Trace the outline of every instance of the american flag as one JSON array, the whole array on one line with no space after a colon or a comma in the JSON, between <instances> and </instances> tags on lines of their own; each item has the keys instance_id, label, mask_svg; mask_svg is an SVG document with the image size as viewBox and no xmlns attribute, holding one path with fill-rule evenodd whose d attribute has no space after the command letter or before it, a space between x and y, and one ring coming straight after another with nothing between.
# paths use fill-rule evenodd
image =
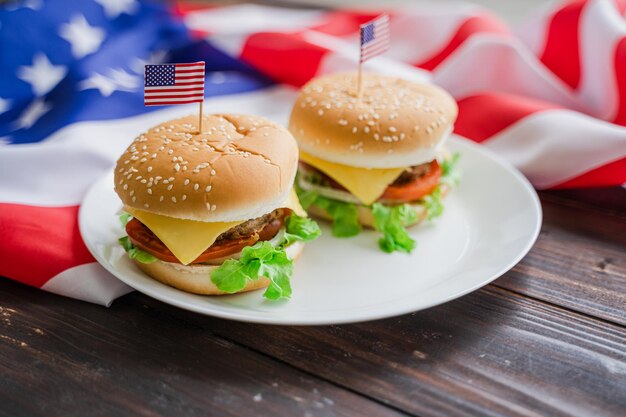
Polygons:
<instances>
[{"instance_id":1,"label":"american flag","mask_svg":"<svg viewBox=\"0 0 626 417\"><path fill-rule=\"evenodd\" d=\"M386 13L371 21L360 26L360 43L361 47L360 52L360 63L364 62L373 57L383 53L389 49L390 42L389 17Z\"/></svg>"},{"instance_id":2,"label":"american flag","mask_svg":"<svg viewBox=\"0 0 626 417\"><path fill-rule=\"evenodd\" d=\"M146 65L145 70L144 95L144 105L151 106L203 102L204 96L205 64L204 60L199 62L175 64L168 64Z\"/></svg>"}]
</instances>

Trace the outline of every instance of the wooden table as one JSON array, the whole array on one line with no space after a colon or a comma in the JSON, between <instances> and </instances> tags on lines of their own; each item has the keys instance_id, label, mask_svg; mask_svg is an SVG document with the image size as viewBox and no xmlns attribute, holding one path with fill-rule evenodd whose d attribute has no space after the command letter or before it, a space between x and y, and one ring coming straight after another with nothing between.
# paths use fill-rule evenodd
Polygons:
<instances>
[{"instance_id":1,"label":"wooden table","mask_svg":"<svg viewBox=\"0 0 626 417\"><path fill-rule=\"evenodd\" d=\"M0 416L330 416L477 416L481 415L584 416L626 416L626 190L618 189L541 193L545 219L537 244L521 263L494 283L461 299L421 312L390 319L351 325L316 327L280 327L239 323L202 316L168 306L135 292L120 299L109 309L52 295L0 279Z\"/></svg>"}]
</instances>

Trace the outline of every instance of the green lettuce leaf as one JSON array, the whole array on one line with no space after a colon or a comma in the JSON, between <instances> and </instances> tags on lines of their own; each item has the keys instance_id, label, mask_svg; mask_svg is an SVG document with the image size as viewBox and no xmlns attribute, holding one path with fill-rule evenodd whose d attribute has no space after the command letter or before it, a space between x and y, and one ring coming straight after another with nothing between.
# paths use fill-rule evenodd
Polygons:
<instances>
[{"instance_id":1,"label":"green lettuce leaf","mask_svg":"<svg viewBox=\"0 0 626 417\"><path fill-rule=\"evenodd\" d=\"M120 214L119 219L122 226L123 227L125 227L128 222L133 217L128 213L123 212L123 213Z\"/></svg>"},{"instance_id":2,"label":"green lettuce leaf","mask_svg":"<svg viewBox=\"0 0 626 417\"><path fill-rule=\"evenodd\" d=\"M441 188L438 186L432 193L428 195L423 198L423 203L426 210L428 220L432 220L437 217L441 216L444 210L444 206L442 201Z\"/></svg>"},{"instance_id":3,"label":"green lettuce leaf","mask_svg":"<svg viewBox=\"0 0 626 417\"><path fill-rule=\"evenodd\" d=\"M288 246L297 241L310 241L315 239L320 236L321 230L318 224L310 218L302 217L293 214L288 216L285 223L286 229L283 240L282 245L284 247Z\"/></svg>"},{"instance_id":4,"label":"green lettuce leaf","mask_svg":"<svg viewBox=\"0 0 626 417\"><path fill-rule=\"evenodd\" d=\"M296 191L300 202L302 207L306 210L317 200L318 196L317 192L310 190L305 190L299 187L296 187Z\"/></svg>"},{"instance_id":5,"label":"green lettuce leaf","mask_svg":"<svg viewBox=\"0 0 626 417\"><path fill-rule=\"evenodd\" d=\"M361 232L362 228L358 220L358 206L352 203L347 203L319 196L314 203L317 205L329 214L332 219L332 232L335 237L351 237L357 235Z\"/></svg>"},{"instance_id":6,"label":"green lettuce leaf","mask_svg":"<svg viewBox=\"0 0 626 417\"><path fill-rule=\"evenodd\" d=\"M416 243L409 235L405 227L415 221L417 217L417 213L410 205L406 204L395 206L386 206L380 203L374 203L371 208L374 219L374 228L384 234L379 241L379 245L382 250L388 253L399 251L409 253L415 248Z\"/></svg>"},{"instance_id":7,"label":"green lettuce leaf","mask_svg":"<svg viewBox=\"0 0 626 417\"><path fill-rule=\"evenodd\" d=\"M445 159L441 162L442 174L441 183L451 186L457 185L460 181L461 173L458 167L458 162L460 158L460 153L456 152L449 158Z\"/></svg>"},{"instance_id":8,"label":"green lettuce leaf","mask_svg":"<svg viewBox=\"0 0 626 417\"><path fill-rule=\"evenodd\" d=\"M271 282L263 296L272 300L290 297L292 292L290 284L290 278L293 272L293 261L287 255L282 247L275 247L268 241L264 241L243 249L240 259L229 259L211 273L211 279L217 288L228 293L233 293L239 291L245 287L247 280L255 280L262 276L267 277Z\"/></svg>"},{"instance_id":9,"label":"green lettuce leaf","mask_svg":"<svg viewBox=\"0 0 626 417\"><path fill-rule=\"evenodd\" d=\"M152 263L158 260L155 256L138 248L133 245L128 236L125 236L117 240L127 253L130 259L135 259L140 262L146 264Z\"/></svg>"}]
</instances>

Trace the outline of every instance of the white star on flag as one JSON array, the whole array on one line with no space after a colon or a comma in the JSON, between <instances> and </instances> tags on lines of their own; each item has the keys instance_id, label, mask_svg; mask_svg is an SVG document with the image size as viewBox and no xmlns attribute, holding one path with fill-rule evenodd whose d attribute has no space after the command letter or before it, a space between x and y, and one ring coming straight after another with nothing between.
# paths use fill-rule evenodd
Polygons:
<instances>
[{"instance_id":1,"label":"white star on flag","mask_svg":"<svg viewBox=\"0 0 626 417\"><path fill-rule=\"evenodd\" d=\"M99 73L95 73L87 79L82 81L79 86L81 90L96 89L105 97L109 97L114 91L124 91L131 92L136 90L140 84L139 77L131 74L121 69L109 69L109 77Z\"/></svg>"},{"instance_id":2,"label":"white star on flag","mask_svg":"<svg viewBox=\"0 0 626 417\"><path fill-rule=\"evenodd\" d=\"M44 99L36 99L25 109L15 123L15 129L28 129L34 125L38 120L52 108L52 105L45 102Z\"/></svg>"},{"instance_id":3,"label":"white star on flag","mask_svg":"<svg viewBox=\"0 0 626 417\"><path fill-rule=\"evenodd\" d=\"M94 0L98 3L103 7L106 14L108 18L112 19L116 18L123 13L130 14L134 14L138 8L138 3L134 0Z\"/></svg>"},{"instance_id":4,"label":"white star on flag","mask_svg":"<svg viewBox=\"0 0 626 417\"><path fill-rule=\"evenodd\" d=\"M62 25L59 31L59 35L70 43L72 52L75 58L81 58L98 50L105 37L105 32L103 29L89 25L83 14L76 14L71 18L70 22Z\"/></svg>"},{"instance_id":5,"label":"white star on flag","mask_svg":"<svg viewBox=\"0 0 626 417\"><path fill-rule=\"evenodd\" d=\"M67 67L62 65L56 66L51 63L45 54L41 53L37 53L34 57L32 66L22 66L17 69L17 77L30 84L35 95L38 96L42 96L52 90L65 76L67 72Z\"/></svg>"},{"instance_id":6,"label":"white star on flag","mask_svg":"<svg viewBox=\"0 0 626 417\"><path fill-rule=\"evenodd\" d=\"M0 114L2 114L9 110L11 101L7 99L0 97Z\"/></svg>"}]
</instances>

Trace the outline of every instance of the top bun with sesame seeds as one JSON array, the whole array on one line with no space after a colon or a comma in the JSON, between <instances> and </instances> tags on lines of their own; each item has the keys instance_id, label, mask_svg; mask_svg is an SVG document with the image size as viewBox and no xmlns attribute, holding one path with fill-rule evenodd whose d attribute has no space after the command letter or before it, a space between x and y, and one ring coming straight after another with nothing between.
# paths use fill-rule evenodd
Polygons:
<instances>
[{"instance_id":1,"label":"top bun with sesame seeds","mask_svg":"<svg viewBox=\"0 0 626 417\"><path fill-rule=\"evenodd\" d=\"M368 73L363 73L363 92L361 97L357 97L357 73L340 73L313 79L301 89L293 108L289 123L289 129L295 137L302 151L327 161L356 167L371 168L394 168L418 165L435 159L440 147L450 133L458 111L455 101L447 92L431 84L421 84L398 78Z\"/></svg>"},{"instance_id":2,"label":"top bun with sesame seeds","mask_svg":"<svg viewBox=\"0 0 626 417\"><path fill-rule=\"evenodd\" d=\"M284 128L262 117L231 114L203 115L203 132L198 134L198 117L191 115L163 123L150 129L136 138L118 160L115 170L115 190L125 206L170 217L208 222L225 222L252 219L267 214L280 207L291 191L297 168L298 154L297 144L291 134Z\"/></svg>"}]
</instances>

